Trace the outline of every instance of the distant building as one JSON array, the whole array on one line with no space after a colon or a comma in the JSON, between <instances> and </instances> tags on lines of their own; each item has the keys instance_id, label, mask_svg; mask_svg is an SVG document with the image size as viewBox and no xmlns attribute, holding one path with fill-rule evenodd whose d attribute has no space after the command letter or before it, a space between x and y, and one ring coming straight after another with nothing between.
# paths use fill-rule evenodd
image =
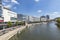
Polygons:
<instances>
[{"instance_id":1,"label":"distant building","mask_svg":"<svg viewBox=\"0 0 60 40\"><path fill-rule=\"evenodd\" d=\"M35 19L31 16L28 17L30 18L28 18L30 22L33 22L34 20Z\"/></svg>"},{"instance_id":2,"label":"distant building","mask_svg":"<svg viewBox=\"0 0 60 40\"><path fill-rule=\"evenodd\" d=\"M32 16L29 16L21 14L17 14L17 13L10 10L9 8L5 7L2 6L2 0L0 0L0 22L9 22L7 21L16 22L17 20L20 21L24 21L29 22L29 21L33 22L34 21L38 21L40 19Z\"/></svg>"},{"instance_id":3,"label":"distant building","mask_svg":"<svg viewBox=\"0 0 60 40\"><path fill-rule=\"evenodd\" d=\"M49 15L46 15L47 21L51 20L50 19Z\"/></svg>"},{"instance_id":4,"label":"distant building","mask_svg":"<svg viewBox=\"0 0 60 40\"><path fill-rule=\"evenodd\" d=\"M45 16L41 16L40 19L40 21L47 21L47 18Z\"/></svg>"},{"instance_id":5,"label":"distant building","mask_svg":"<svg viewBox=\"0 0 60 40\"><path fill-rule=\"evenodd\" d=\"M35 17L31 16L29 16L28 19L29 22L33 22L40 21L40 18Z\"/></svg>"},{"instance_id":6,"label":"distant building","mask_svg":"<svg viewBox=\"0 0 60 40\"><path fill-rule=\"evenodd\" d=\"M33 21L40 21L40 18L34 17L33 16Z\"/></svg>"},{"instance_id":7,"label":"distant building","mask_svg":"<svg viewBox=\"0 0 60 40\"><path fill-rule=\"evenodd\" d=\"M17 19L18 21L22 21L23 19L23 15L21 14L17 14Z\"/></svg>"},{"instance_id":8,"label":"distant building","mask_svg":"<svg viewBox=\"0 0 60 40\"><path fill-rule=\"evenodd\" d=\"M27 21L28 20L28 16L26 15L21 14L17 14L17 20L20 21Z\"/></svg>"}]
</instances>

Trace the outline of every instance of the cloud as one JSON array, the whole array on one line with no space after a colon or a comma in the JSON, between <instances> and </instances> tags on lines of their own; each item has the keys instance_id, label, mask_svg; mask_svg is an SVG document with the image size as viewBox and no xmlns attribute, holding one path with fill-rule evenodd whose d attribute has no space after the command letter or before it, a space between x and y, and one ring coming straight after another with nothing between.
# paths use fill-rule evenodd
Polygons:
<instances>
[{"instance_id":1,"label":"cloud","mask_svg":"<svg viewBox=\"0 0 60 40\"><path fill-rule=\"evenodd\" d=\"M39 13L40 13L43 11L41 10L36 11Z\"/></svg>"},{"instance_id":2,"label":"cloud","mask_svg":"<svg viewBox=\"0 0 60 40\"><path fill-rule=\"evenodd\" d=\"M35 2L39 2L41 0L35 0Z\"/></svg>"},{"instance_id":3,"label":"cloud","mask_svg":"<svg viewBox=\"0 0 60 40\"><path fill-rule=\"evenodd\" d=\"M9 2L17 4L18 4L20 3L16 0L2 0L5 2Z\"/></svg>"},{"instance_id":4,"label":"cloud","mask_svg":"<svg viewBox=\"0 0 60 40\"><path fill-rule=\"evenodd\" d=\"M20 4L15 0L11 0L11 2L18 4Z\"/></svg>"},{"instance_id":5,"label":"cloud","mask_svg":"<svg viewBox=\"0 0 60 40\"><path fill-rule=\"evenodd\" d=\"M5 2L10 2L10 0L2 0Z\"/></svg>"},{"instance_id":6,"label":"cloud","mask_svg":"<svg viewBox=\"0 0 60 40\"><path fill-rule=\"evenodd\" d=\"M3 3L2 3L4 7L6 7L10 9L13 7L13 9L15 9L17 8L13 5L18 4L20 3L16 0L3 0Z\"/></svg>"},{"instance_id":7,"label":"cloud","mask_svg":"<svg viewBox=\"0 0 60 40\"><path fill-rule=\"evenodd\" d=\"M50 13L47 13L47 16L48 14L51 18L52 19L57 18L55 17L60 17L60 12L54 12Z\"/></svg>"},{"instance_id":8,"label":"cloud","mask_svg":"<svg viewBox=\"0 0 60 40\"><path fill-rule=\"evenodd\" d=\"M3 7L9 8L9 9L13 7L10 5L6 5Z\"/></svg>"}]
</instances>

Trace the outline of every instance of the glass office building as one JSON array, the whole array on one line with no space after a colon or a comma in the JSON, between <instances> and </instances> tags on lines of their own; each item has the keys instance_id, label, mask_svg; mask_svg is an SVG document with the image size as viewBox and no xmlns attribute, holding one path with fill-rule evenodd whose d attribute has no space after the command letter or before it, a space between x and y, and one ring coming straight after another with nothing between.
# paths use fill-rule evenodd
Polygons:
<instances>
[{"instance_id":1,"label":"glass office building","mask_svg":"<svg viewBox=\"0 0 60 40\"><path fill-rule=\"evenodd\" d=\"M17 14L17 20L20 21L27 21L27 15L19 14Z\"/></svg>"},{"instance_id":2,"label":"glass office building","mask_svg":"<svg viewBox=\"0 0 60 40\"><path fill-rule=\"evenodd\" d=\"M2 0L0 0L0 22L3 22L2 11Z\"/></svg>"},{"instance_id":3,"label":"glass office building","mask_svg":"<svg viewBox=\"0 0 60 40\"><path fill-rule=\"evenodd\" d=\"M0 18L2 15L2 6L0 6Z\"/></svg>"},{"instance_id":4,"label":"glass office building","mask_svg":"<svg viewBox=\"0 0 60 40\"><path fill-rule=\"evenodd\" d=\"M0 0L0 18L2 15L2 0Z\"/></svg>"}]
</instances>

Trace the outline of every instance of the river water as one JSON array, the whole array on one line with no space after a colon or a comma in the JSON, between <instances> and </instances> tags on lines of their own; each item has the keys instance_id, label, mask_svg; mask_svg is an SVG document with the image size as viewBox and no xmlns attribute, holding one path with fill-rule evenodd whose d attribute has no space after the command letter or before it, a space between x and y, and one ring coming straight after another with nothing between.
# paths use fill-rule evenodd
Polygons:
<instances>
[{"instance_id":1,"label":"river water","mask_svg":"<svg viewBox=\"0 0 60 40\"><path fill-rule=\"evenodd\" d=\"M60 40L60 28L55 25L55 22L50 22L48 23L42 23L30 26L31 27L28 27L21 32L21 34L17 34L17 36L15 35L17 37L13 37L9 40Z\"/></svg>"}]
</instances>

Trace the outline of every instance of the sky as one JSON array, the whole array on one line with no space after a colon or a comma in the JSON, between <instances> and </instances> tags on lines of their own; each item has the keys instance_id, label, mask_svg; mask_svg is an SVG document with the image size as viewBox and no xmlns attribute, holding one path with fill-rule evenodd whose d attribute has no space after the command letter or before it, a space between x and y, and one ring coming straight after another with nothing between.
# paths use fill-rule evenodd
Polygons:
<instances>
[{"instance_id":1,"label":"sky","mask_svg":"<svg viewBox=\"0 0 60 40\"><path fill-rule=\"evenodd\" d=\"M13 11L20 14L28 15L38 17L42 16L49 15L51 19L58 17L60 17L60 0L4 0L2 1L3 3L2 2L3 6L7 7Z\"/></svg>"}]
</instances>

